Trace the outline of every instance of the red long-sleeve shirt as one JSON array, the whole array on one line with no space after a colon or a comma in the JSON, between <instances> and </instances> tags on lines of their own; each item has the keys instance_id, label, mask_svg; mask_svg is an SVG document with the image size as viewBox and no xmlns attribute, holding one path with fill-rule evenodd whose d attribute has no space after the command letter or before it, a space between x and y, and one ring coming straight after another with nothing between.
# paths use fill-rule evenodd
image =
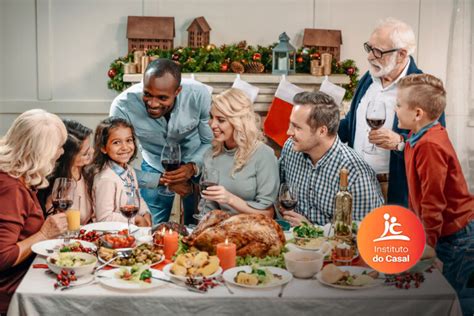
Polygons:
<instances>
[{"instance_id":1,"label":"red long-sleeve shirt","mask_svg":"<svg viewBox=\"0 0 474 316\"><path fill-rule=\"evenodd\" d=\"M470 195L459 161L445 129L441 125L437 124L428 129L413 147L407 142L404 155L409 192L409 206L420 218L424 226L427 238L427 243L431 246L435 246L439 237L451 235L465 227L470 220L474 220L474 196Z\"/></svg>"},{"instance_id":2,"label":"red long-sleeve shirt","mask_svg":"<svg viewBox=\"0 0 474 316\"><path fill-rule=\"evenodd\" d=\"M42 210L34 192L28 189L17 179L13 178L4 172L0 172L0 313L6 313L11 297L28 269L34 256L31 257L17 265L13 266L17 259L19 254L19 248L16 243L23 240L39 231L44 221Z\"/></svg>"}]
</instances>

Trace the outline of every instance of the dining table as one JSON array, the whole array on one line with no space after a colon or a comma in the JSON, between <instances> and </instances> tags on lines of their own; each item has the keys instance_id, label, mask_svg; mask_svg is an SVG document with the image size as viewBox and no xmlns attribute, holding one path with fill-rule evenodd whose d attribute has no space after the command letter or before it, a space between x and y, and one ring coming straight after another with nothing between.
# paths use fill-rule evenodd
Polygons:
<instances>
[{"instance_id":1,"label":"dining table","mask_svg":"<svg viewBox=\"0 0 474 316\"><path fill-rule=\"evenodd\" d=\"M188 291L184 288L167 283L153 289L138 291L117 290L94 282L87 285L62 291L54 288L56 276L44 268L45 258L37 256L15 293L9 307L7 316L26 315L72 315L76 314L89 315L212 315L312 315L316 313L320 315L449 315L454 316L461 315L460 305L455 292L439 271L435 269L430 273L425 273L425 280L419 288L401 289L383 284L370 288L358 290L345 290L325 286L315 279L293 279L287 284L281 297L278 296L281 287L266 289L251 289L230 285L232 295L225 286L217 286L202 294Z\"/></svg>"},{"instance_id":2,"label":"dining table","mask_svg":"<svg viewBox=\"0 0 474 316\"><path fill-rule=\"evenodd\" d=\"M221 284L203 293L192 292L183 287L166 282L161 282L158 287L135 290L110 287L100 282L100 278L91 276L79 278L77 282L89 284L65 290L55 289L56 275L47 269L46 257L37 255L13 296L8 311L7 316L62 315L160 315L313 315L436 315L456 316L462 315L460 304L455 291L437 268L424 273L425 279L419 288L401 289L378 280L377 286L350 290L331 287L323 284L314 277L309 279L292 278L286 285L262 289L242 287L226 282L227 287ZM152 266L154 272L158 273L160 277L170 280L169 276L162 272L165 263Z\"/></svg>"}]
</instances>

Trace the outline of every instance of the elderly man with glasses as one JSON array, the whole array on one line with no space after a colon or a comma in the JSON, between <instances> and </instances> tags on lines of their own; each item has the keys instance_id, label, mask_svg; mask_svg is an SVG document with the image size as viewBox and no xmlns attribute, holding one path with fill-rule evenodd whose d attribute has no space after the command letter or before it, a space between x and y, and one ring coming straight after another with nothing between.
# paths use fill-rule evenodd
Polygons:
<instances>
[{"instance_id":1,"label":"elderly man with glasses","mask_svg":"<svg viewBox=\"0 0 474 316\"><path fill-rule=\"evenodd\" d=\"M387 204L395 204L408 207L408 189L405 171L403 149L409 131L398 128L398 121L394 110L396 105L397 83L403 77L415 73L423 73L417 67L412 56L416 48L416 41L414 33L411 27L403 22L392 18L388 18L380 23L375 29L367 42L363 44L364 48L368 55L369 70L361 79L353 99L350 110L340 124L338 132L340 139L356 150L375 171ZM444 112L439 121L445 125ZM376 119L379 121L373 121L369 119ZM376 145L375 150L372 144Z\"/></svg>"}]
</instances>

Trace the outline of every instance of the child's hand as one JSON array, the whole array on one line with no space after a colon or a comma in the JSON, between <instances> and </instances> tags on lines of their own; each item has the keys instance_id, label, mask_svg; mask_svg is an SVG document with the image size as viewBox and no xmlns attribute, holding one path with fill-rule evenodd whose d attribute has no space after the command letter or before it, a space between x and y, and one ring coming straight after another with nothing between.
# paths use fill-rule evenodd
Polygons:
<instances>
[{"instance_id":1,"label":"child's hand","mask_svg":"<svg viewBox=\"0 0 474 316\"><path fill-rule=\"evenodd\" d=\"M135 218L135 225L139 226L140 227L150 227L151 225L151 223L148 223L144 216L138 215Z\"/></svg>"}]
</instances>

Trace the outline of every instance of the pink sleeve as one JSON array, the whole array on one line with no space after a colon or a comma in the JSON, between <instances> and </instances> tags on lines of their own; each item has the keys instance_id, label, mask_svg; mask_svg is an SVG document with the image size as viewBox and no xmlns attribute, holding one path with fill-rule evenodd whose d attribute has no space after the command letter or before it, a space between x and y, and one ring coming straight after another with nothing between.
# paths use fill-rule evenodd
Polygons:
<instances>
[{"instance_id":1,"label":"pink sleeve","mask_svg":"<svg viewBox=\"0 0 474 316\"><path fill-rule=\"evenodd\" d=\"M96 222L113 221L123 222L127 222L127 218L124 217L120 212L116 204L118 200L117 196L119 189L119 185L113 179L107 178L94 179L93 194L93 200Z\"/></svg>"}]
</instances>

